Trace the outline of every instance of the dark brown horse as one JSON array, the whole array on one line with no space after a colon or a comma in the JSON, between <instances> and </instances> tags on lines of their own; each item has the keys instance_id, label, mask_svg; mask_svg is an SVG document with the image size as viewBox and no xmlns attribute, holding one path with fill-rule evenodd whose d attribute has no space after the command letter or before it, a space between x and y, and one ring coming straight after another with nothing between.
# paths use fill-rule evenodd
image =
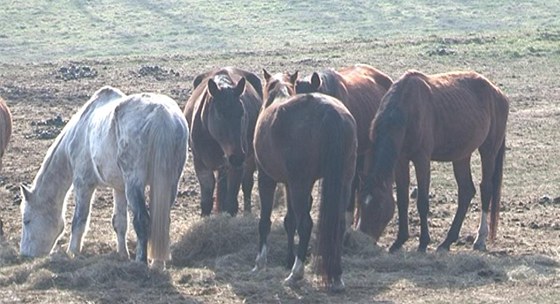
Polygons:
<instances>
[{"instance_id":1,"label":"dark brown horse","mask_svg":"<svg viewBox=\"0 0 560 304\"><path fill-rule=\"evenodd\" d=\"M378 109L381 99L392 84L391 78L378 70L368 65L355 65L337 70L330 69L320 72L314 72L311 76L295 81L295 88L297 94L301 93L320 92L334 97L338 99L344 104L355 119L357 125L358 147L358 152L356 175L354 181L351 202L348 209L348 224L352 224L352 214L357 196L360 191L359 187L364 178L363 165L363 161L367 150L370 149L369 134L370 125ZM384 223L388 223L392 218L394 211L394 204L386 206L383 212L378 212L378 220ZM372 235L376 241L380 235Z\"/></svg>"},{"instance_id":2,"label":"dark brown horse","mask_svg":"<svg viewBox=\"0 0 560 304\"><path fill-rule=\"evenodd\" d=\"M478 148L482 166L482 178L480 186L482 211L478 233L473 249L485 250L488 233L487 215L490 211L490 238L495 239L498 223L505 144L505 137L509 106L509 101L500 90L484 77L474 72L458 72L428 76L416 71L409 71L398 80L384 97L378 113L372 123L371 136L373 143L373 152L368 162L368 172L359 228L364 232L377 233L385 228L385 224L373 221L380 204L393 203L392 184L396 180L399 223L398 236L389 251L399 250L408 238L409 161L414 164L418 187L417 206L420 218L421 232L418 250L424 252L430 241L427 219L429 208L430 160L452 162L455 176L458 186L458 207L446 239L439 245L438 250L449 250L450 245L458 239L459 232L470 203L476 192L472 179L470 163L472 153Z\"/></svg>"},{"instance_id":3,"label":"dark brown horse","mask_svg":"<svg viewBox=\"0 0 560 304\"><path fill-rule=\"evenodd\" d=\"M218 171L217 182L217 209L235 215L238 210L238 204L237 197L241 183L244 196L244 212L250 213L251 207L251 193L253 185L253 174L255 170L254 152L252 144L255 124L262 102L262 85L258 76L253 73L232 67L228 67L207 72L196 77L193 84L193 92L185 106L184 113L191 131L190 144L192 150L195 170L201 187L201 215L208 215L212 212L214 190L216 183L214 172Z\"/></svg>"},{"instance_id":4,"label":"dark brown horse","mask_svg":"<svg viewBox=\"0 0 560 304\"><path fill-rule=\"evenodd\" d=\"M261 200L261 215L259 223L259 252L257 256L255 270L263 269L266 265L267 253L267 238L270 231L274 190L278 181L286 185L288 200L288 208L284 223L288 238L288 264L292 271L285 282L292 284L303 278L305 261L313 223L310 214L312 201L311 192L316 180L323 178L318 231L318 263L325 285L332 291L342 291L344 287L341 264L342 240L345 228L344 211L349 201L355 168L357 144L355 120L341 102L334 98L320 93L293 95L293 88L288 74L271 76L265 72L266 85L264 94L265 102L256 126L254 145L259 173L259 193ZM294 237L297 230L299 242L294 257Z\"/></svg>"}]
</instances>

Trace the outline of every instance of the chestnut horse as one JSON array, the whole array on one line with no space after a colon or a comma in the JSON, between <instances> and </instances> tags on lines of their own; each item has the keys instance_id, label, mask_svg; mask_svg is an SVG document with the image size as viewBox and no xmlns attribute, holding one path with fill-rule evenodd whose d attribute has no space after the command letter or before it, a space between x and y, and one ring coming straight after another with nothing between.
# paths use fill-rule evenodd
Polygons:
<instances>
[{"instance_id":1,"label":"chestnut horse","mask_svg":"<svg viewBox=\"0 0 560 304\"><path fill-rule=\"evenodd\" d=\"M367 162L370 166L365 185L361 219L358 226L363 231L381 232L387 225L373 221L381 205L393 203L392 182L396 180L399 221L398 237L390 248L392 252L400 249L409 236L408 227L409 161L414 164L418 187L417 206L420 218L421 230L418 251L425 252L430 240L427 217L429 209L430 160L452 163L458 187L458 207L446 239L439 245L438 250L449 250L450 245L458 239L459 232L470 203L476 192L472 179L470 164L471 156L475 149L479 150L482 167L482 178L480 186L482 211L478 234L473 247L477 250L485 250L488 233L487 215L490 211L490 239L494 240L497 229L505 148L505 137L509 106L508 98L495 86L481 75L473 72L456 72L429 76L416 71L408 71L395 83L384 97L378 113L372 123L371 136L373 151Z\"/></svg>"},{"instance_id":2,"label":"chestnut horse","mask_svg":"<svg viewBox=\"0 0 560 304\"><path fill-rule=\"evenodd\" d=\"M301 93L320 92L334 97L340 100L348 109L356 121L358 142L356 176L354 180L351 202L348 208L348 224L352 224L352 215L358 195L360 186L365 175L363 171L363 163L366 152L370 147L369 136L369 131L370 125L378 109L381 99L392 84L391 78L378 70L368 65L359 64L352 66L343 68L338 71L331 69L320 72L314 72L311 76L304 79L296 80L295 85L296 93ZM394 204L383 207L383 211L378 212L377 216L377 220L384 223L388 223L392 218L394 211ZM380 235L371 235L376 242Z\"/></svg>"},{"instance_id":3,"label":"chestnut horse","mask_svg":"<svg viewBox=\"0 0 560 304\"><path fill-rule=\"evenodd\" d=\"M195 79L193 92L183 109L191 131L190 143L193 155L194 165L201 189L201 213L204 217L212 212L214 190L217 183L217 210L226 211L232 215L236 214L238 210L237 196L241 182L244 196L244 212L250 213L251 205L251 193L253 185L253 174L256 168L252 144L255 124L262 102L262 87L259 77L255 74L236 68L229 67L211 71L198 75ZM215 170L218 174L217 181L214 175Z\"/></svg>"},{"instance_id":4,"label":"chestnut horse","mask_svg":"<svg viewBox=\"0 0 560 304\"><path fill-rule=\"evenodd\" d=\"M12 116L10 111L5 101L0 97L0 170L2 167L2 158L4 154L11 136L12 130Z\"/></svg>"},{"instance_id":5,"label":"chestnut horse","mask_svg":"<svg viewBox=\"0 0 560 304\"><path fill-rule=\"evenodd\" d=\"M286 184L288 203L288 208L284 223L288 238L288 267L293 267L285 283L293 284L304 277L304 266L313 224L310 214L312 201L311 196L312 189L316 180L323 178L318 231L318 264L324 283L329 290L337 292L344 289L341 264L342 243L345 227L344 211L350 199L352 183L355 172L357 141L355 120L341 102L332 97L318 93L293 95L294 90L290 81L293 77L285 74L272 76L265 72L266 85L264 94L265 102L256 126L254 144L259 176L258 181L261 204L261 212L259 224L259 252L257 256L255 270L265 268L267 258L267 239L271 225L270 220L275 189L278 182ZM294 257L294 237L297 229L299 243Z\"/></svg>"},{"instance_id":6,"label":"chestnut horse","mask_svg":"<svg viewBox=\"0 0 560 304\"><path fill-rule=\"evenodd\" d=\"M2 158L4 154L12 132L12 116L10 111L5 101L0 97L0 170L2 167ZM1 218L0 219L0 238L3 234L2 226L3 226Z\"/></svg>"}]
</instances>

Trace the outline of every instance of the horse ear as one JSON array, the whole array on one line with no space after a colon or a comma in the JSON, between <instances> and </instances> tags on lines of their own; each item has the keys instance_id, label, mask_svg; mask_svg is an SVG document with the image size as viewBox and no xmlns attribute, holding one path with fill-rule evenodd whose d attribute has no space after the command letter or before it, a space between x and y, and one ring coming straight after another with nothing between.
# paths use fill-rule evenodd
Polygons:
<instances>
[{"instance_id":1,"label":"horse ear","mask_svg":"<svg viewBox=\"0 0 560 304\"><path fill-rule=\"evenodd\" d=\"M208 82L208 89L210 94L214 97L218 96L220 93L220 89L219 89L217 84L216 83L213 79L209 79Z\"/></svg>"},{"instance_id":2,"label":"horse ear","mask_svg":"<svg viewBox=\"0 0 560 304\"><path fill-rule=\"evenodd\" d=\"M296 71L294 73L290 75L289 79L291 84L295 86L297 80L299 75L299 73L300 72Z\"/></svg>"},{"instance_id":3,"label":"horse ear","mask_svg":"<svg viewBox=\"0 0 560 304\"><path fill-rule=\"evenodd\" d=\"M271 75L267 70L263 68L263 75L266 82L268 82L271 77Z\"/></svg>"},{"instance_id":4,"label":"horse ear","mask_svg":"<svg viewBox=\"0 0 560 304\"><path fill-rule=\"evenodd\" d=\"M24 197L26 201L29 201L31 197L32 193L31 194L31 189L27 186L23 184L21 184L20 187L21 193L23 197Z\"/></svg>"},{"instance_id":5,"label":"horse ear","mask_svg":"<svg viewBox=\"0 0 560 304\"><path fill-rule=\"evenodd\" d=\"M234 92L235 96L241 96L244 92L245 91L245 87L246 81L244 77L242 77L239 81L234 89Z\"/></svg>"},{"instance_id":6,"label":"horse ear","mask_svg":"<svg viewBox=\"0 0 560 304\"><path fill-rule=\"evenodd\" d=\"M314 90L318 90L321 85L321 81L320 77L317 72L314 72L311 78L311 84L314 89Z\"/></svg>"}]
</instances>

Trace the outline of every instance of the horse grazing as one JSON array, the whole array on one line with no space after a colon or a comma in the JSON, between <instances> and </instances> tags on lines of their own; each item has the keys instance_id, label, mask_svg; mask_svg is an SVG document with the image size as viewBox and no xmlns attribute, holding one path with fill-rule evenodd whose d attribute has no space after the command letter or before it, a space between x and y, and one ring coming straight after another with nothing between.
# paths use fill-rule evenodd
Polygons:
<instances>
[{"instance_id":1,"label":"horse grazing","mask_svg":"<svg viewBox=\"0 0 560 304\"><path fill-rule=\"evenodd\" d=\"M11 136L12 132L12 116L10 111L5 101L0 97L0 170L2 167L2 158L4 154Z\"/></svg>"},{"instance_id":2,"label":"horse grazing","mask_svg":"<svg viewBox=\"0 0 560 304\"><path fill-rule=\"evenodd\" d=\"M273 200L276 184L280 182L286 185L288 201L288 209L283 223L288 236L288 267L293 267L285 283L292 284L303 278L305 260L313 224L310 214L312 201L311 192L316 180L323 178L318 231L318 260L323 280L328 289L336 292L344 289L341 264L342 240L345 228L344 211L350 199L352 182L355 170L357 144L355 120L341 102L334 98L320 93L302 94L290 97L294 91L287 74L271 76L265 72L266 86L264 95L265 102L257 123L254 141L255 152L259 173L258 181L261 204L261 213L259 223L259 252L256 259L255 271L265 267L267 258L267 238L270 231ZM299 236L299 245L294 252L294 238L296 230Z\"/></svg>"},{"instance_id":3,"label":"horse grazing","mask_svg":"<svg viewBox=\"0 0 560 304\"><path fill-rule=\"evenodd\" d=\"M136 260L147 263L149 257L154 267L161 267L169 257L169 242L170 209L176 198L178 184L187 156L188 127L181 110L174 100L164 95L144 93L127 96L117 89L106 86L97 91L90 99L70 120L49 149L31 187L21 185L23 225L20 248L21 254L29 256L42 256L50 253L64 229L64 197L72 184L76 202L68 251L72 255L78 254L82 247L82 239L86 231L89 220L92 195L97 187L106 186L113 188L114 204L112 223L117 236L118 254L128 258L126 239L127 225L127 204L132 209L134 229L137 235ZM148 211L144 195L146 186L150 186Z\"/></svg>"},{"instance_id":4,"label":"horse grazing","mask_svg":"<svg viewBox=\"0 0 560 304\"><path fill-rule=\"evenodd\" d=\"M417 206L420 218L421 232L418 251L425 252L430 240L428 228L430 160L452 162L455 176L458 186L458 207L446 239L439 245L438 250L449 250L450 245L458 239L459 232L470 203L476 192L472 179L470 164L471 156L475 149L479 150L482 167L482 178L480 186L482 211L478 233L473 249L485 250L488 233L487 215L490 211L490 238L494 240L497 229L505 148L505 137L509 106L508 98L495 86L481 75L473 72L458 72L428 76L416 71L408 71L395 83L384 97L378 113L372 123L371 138L373 145L366 182L361 217L358 227L363 231L382 231L386 224L373 221L381 205L393 203L392 184L396 180L399 221L398 237L390 248L392 252L400 249L409 236L408 225L409 161L414 164L418 187Z\"/></svg>"},{"instance_id":5,"label":"horse grazing","mask_svg":"<svg viewBox=\"0 0 560 304\"><path fill-rule=\"evenodd\" d=\"M255 125L262 102L262 87L259 77L252 73L236 68L229 67L211 71L198 75L195 79L193 92L185 105L184 112L191 131L190 143L194 161L194 166L201 189L201 215L206 216L212 212L214 189L217 182L217 209L235 215L238 211L238 204L237 197L241 182L244 196L244 213L251 213L251 193L253 185L253 174L256 168L252 144ZM214 171L218 172L217 181L214 175Z\"/></svg>"},{"instance_id":6,"label":"horse grazing","mask_svg":"<svg viewBox=\"0 0 560 304\"><path fill-rule=\"evenodd\" d=\"M294 83L296 93L320 92L337 98L346 106L356 121L358 142L356 176L354 180L351 201L347 211L348 225L353 223L353 212L360 189L361 184L365 176L363 168L366 151L372 147L369 141L369 131L370 125L377 111L382 98L392 84L391 78L380 71L368 65L359 64L337 70L330 69L320 72L314 72L311 76L298 80ZM376 220L386 224L392 219L394 211L394 204L388 204L376 213ZM380 237L380 233L371 234L375 241ZM356 213L357 217L360 208Z\"/></svg>"}]
</instances>

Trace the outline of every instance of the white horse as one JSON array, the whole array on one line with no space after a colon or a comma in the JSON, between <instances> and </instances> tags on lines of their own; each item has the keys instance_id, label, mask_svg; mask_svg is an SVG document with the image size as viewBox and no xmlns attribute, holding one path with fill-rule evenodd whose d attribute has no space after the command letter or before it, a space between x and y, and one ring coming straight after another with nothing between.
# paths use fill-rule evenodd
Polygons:
<instances>
[{"instance_id":1,"label":"white horse","mask_svg":"<svg viewBox=\"0 0 560 304\"><path fill-rule=\"evenodd\" d=\"M143 93L127 96L117 89L106 86L97 91L83 107L72 117L50 148L31 187L21 186L23 201L21 205L23 224L20 251L23 256L44 256L51 252L64 229L64 198L72 184L76 202L68 251L71 256L81 251L83 237L87 229L90 213L91 199L96 187L113 187L114 205L112 223L117 236L118 253L124 257L129 258L126 240L128 222L127 202L133 213L133 224L137 237L136 260L147 263L149 258L154 266L161 267L169 257L169 240L170 209L176 198L178 184L187 156L188 125L180 108L174 100L164 95ZM148 212L144 195L146 185L150 188Z\"/></svg>"}]
</instances>

